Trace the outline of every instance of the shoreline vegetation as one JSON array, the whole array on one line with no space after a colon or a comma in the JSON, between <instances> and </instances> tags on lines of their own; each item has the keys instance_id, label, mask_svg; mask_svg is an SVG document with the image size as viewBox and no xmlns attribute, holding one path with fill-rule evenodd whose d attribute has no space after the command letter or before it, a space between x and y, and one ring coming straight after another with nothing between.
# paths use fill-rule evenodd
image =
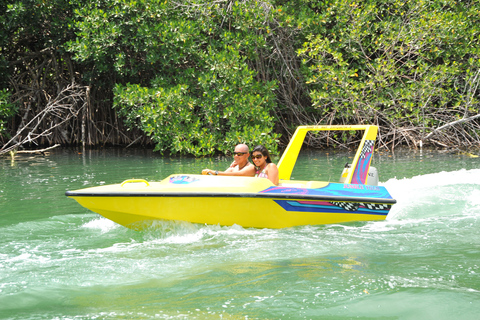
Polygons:
<instances>
[{"instance_id":1,"label":"shoreline vegetation","mask_svg":"<svg viewBox=\"0 0 480 320\"><path fill-rule=\"evenodd\" d=\"M197 157L229 153L237 143L262 144L277 155L299 125L373 124L380 127L377 142L377 149L390 151L400 148L445 148L455 150L468 150L480 147L480 1L421 0L408 2L396 0L377 0L358 2L341 0L245 1L96 0L88 3L75 0L29 1L9 0L0 4L0 19L5 30L0 35L0 154L50 148L56 145L90 147L113 146L147 146L163 154L191 155ZM358 135L347 133L312 134L307 141L307 147L349 149L358 143Z\"/></svg>"}]
</instances>

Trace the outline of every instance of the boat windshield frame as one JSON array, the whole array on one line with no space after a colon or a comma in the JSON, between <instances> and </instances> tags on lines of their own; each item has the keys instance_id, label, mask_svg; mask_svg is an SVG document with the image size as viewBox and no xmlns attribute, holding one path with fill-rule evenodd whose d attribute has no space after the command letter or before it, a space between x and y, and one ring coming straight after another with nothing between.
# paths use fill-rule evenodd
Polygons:
<instances>
[{"instance_id":1,"label":"boat windshield frame","mask_svg":"<svg viewBox=\"0 0 480 320\"><path fill-rule=\"evenodd\" d=\"M307 133L311 131L358 131L363 130L364 132L362 139L358 147L350 169L344 182L345 183L366 184L371 160L371 153L373 152L378 130L378 126L372 125L320 125L316 126L298 126L278 163L279 177L280 180L290 180L292 172ZM370 157L361 163L361 168L359 167L360 159L365 156L365 148L368 148L366 152L370 152ZM361 176L358 178L354 175L359 173L360 170ZM371 142L366 145L366 140L373 141L373 145Z\"/></svg>"}]
</instances>

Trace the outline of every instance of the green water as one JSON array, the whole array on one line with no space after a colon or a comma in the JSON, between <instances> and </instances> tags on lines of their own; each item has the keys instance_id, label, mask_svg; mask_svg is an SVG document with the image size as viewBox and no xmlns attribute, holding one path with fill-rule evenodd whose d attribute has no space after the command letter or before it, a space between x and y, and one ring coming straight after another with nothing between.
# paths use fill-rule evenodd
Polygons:
<instances>
[{"instance_id":1,"label":"green water","mask_svg":"<svg viewBox=\"0 0 480 320\"><path fill-rule=\"evenodd\" d=\"M207 159L167 158L141 150L107 150L97 151L55 150L48 156L19 156L13 163L8 157L0 158L0 319L479 319L480 308L480 159L462 155L425 151L375 154L374 165L378 168L381 182L398 201L385 221L321 226L307 226L277 230L197 225L188 223L158 222L155 229L139 232L122 227L91 212L64 196L65 191L104 184L117 183L130 178L160 179L174 173L199 173L204 167L224 169L232 159ZM345 153L307 151L302 153L292 177L304 180L338 180L343 166L354 155ZM243 210L239 207L225 210Z\"/></svg>"}]
</instances>

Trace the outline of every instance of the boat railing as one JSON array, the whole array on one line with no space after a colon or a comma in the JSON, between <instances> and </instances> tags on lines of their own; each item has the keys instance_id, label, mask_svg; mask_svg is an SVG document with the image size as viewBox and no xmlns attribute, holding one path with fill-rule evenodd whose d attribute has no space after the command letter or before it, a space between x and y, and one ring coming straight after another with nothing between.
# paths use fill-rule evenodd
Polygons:
<instances>
[{"instance_id":1,"label":"boat railing","mask_svg":"<svg viewBox=\"0 0 480 320\"><path fill-rule=\"evenodd\" d=\"M126 180L121 183L121 187L122 187L127 184L132 183L145 183L147 187L150 186L149 182L143 179L130 179Z\"/></svg>"}]
</instances>

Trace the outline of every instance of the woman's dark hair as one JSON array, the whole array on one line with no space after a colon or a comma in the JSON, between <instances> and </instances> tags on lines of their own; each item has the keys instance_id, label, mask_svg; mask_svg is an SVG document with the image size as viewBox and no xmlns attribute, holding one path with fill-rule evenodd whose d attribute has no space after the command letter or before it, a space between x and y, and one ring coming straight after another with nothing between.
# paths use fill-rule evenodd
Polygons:
<instances>
[{"instance_id":1,"label":"woman's dark hair","mask_svg":"<svg viewBox=\"0 0 480 320\"><path fill-rule=\"evenodd\" d=\"M271 157L268 150L262 145L257 145L251 152L252 156L254 152L261 152L262 155L266 157L266 163L272 163Z\"/></svg>"}]
</instances>

